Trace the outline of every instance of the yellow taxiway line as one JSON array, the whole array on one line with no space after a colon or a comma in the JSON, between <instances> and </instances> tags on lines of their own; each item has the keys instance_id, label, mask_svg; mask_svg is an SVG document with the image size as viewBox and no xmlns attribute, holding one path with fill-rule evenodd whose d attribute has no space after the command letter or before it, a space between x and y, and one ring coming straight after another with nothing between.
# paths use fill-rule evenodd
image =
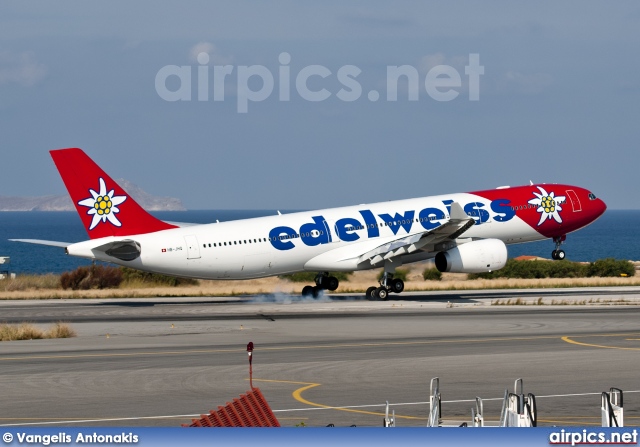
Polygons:
<instances>
[{"instance_id":1,"label":"yellow taxiway line","mask_svg":"<svg viewBox=\"0 0 640 447\"><path fill-rule=\"evenodd\" d=\"M384 413L353 409L326 405L310 401L302 397L302 393L310 389L321 386L323 384L315 383L278 380L258 379L252 379L256 382L264 382L281 383L301 385L306 385L296 389L292 394L293 398L300 403L314 407L334 410L355 413L385 417ZM409 416L403 416L396 414L396 418L416 420L426 420L426 418Z\"/></svg>"},{"instance_id":2,"label":"yellow taxiway line","mask_svg":"<svg viewBox=\"0 0 640 447\"><path fill-rule=\"evenodd\" d=\"M589 347L593 347L609 349L628 350L638 351L640 348L636 347L632 347L612 346L596 344L580 342L573 339L567 336L562 337L563 342L564 341L571 344ZM589 337L596 337L598 336L581 335L580 338ZM624 337L624 334L620 334L619 337ZM628 340L640 340L640 339L625 339ZM605 335L599 335L604 337ZM606 335L607 337L611 335ZM572 338L577 338L576 336Z\"/></svg>"}]
</instances>

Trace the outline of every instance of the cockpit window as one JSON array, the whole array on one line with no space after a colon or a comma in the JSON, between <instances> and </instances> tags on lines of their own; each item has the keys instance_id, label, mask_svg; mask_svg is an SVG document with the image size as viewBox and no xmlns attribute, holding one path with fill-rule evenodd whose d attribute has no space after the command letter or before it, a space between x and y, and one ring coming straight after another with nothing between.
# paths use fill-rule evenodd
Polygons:
<instances>
[{"instance_id":1,"label":"cockpit window","mask_svg":"<svg viewBox=\"0 0 640 447\"><path fill-rule=\"evenodd\" d=\"M590 200L596 200L596 198L595 194L591 193L589 193L588 196Z\"/></svg>"}]
</instances>

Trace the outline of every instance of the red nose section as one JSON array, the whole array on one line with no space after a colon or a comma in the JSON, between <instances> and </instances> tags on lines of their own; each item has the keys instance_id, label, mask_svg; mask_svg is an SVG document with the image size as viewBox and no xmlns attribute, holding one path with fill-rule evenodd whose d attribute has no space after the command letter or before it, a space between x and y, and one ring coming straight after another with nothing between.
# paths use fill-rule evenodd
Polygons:
<instances>
[{"instance_id":1,"label":"red nose section","mask_svg":"<svg viewBox=\"0 0 640 447\"><path fill-rule=\"evenodd\" d=\"M565 186L566 201L564 206L563 223L555 228L549 226L546 235L550 237L562 236L570 232L575 231L592 223L600 217L606 210L606 203L587 190L579 187Z\"/></svg>"},{"instance_id":2,"label":"red nose section","mask_svg":"<svg viewBox=\"0 0 640 447\"><path fill-rule=\"evenodd\" d=\"M127 192L123 189L80 149L71 148L50 151L52 157L75 206L91 239L113 236L127 236L154 232L175 227L152 216L130 197Z\"/></svg>"},{"instance_id":3,"label":"red nose section","mask_svg":"<svg viewBox=\"0 0 640 447\"><path fill-rule=\"evenodd\" d=\"M490 200L503 200L503 206L508 206L515 216L525 222L543 236L550 238L566 235L592 223L604 213L606 209L605 203L583 188L569 185L555 184L540 184L478 192L474 193Z\"/></svg>"}]
</instances>

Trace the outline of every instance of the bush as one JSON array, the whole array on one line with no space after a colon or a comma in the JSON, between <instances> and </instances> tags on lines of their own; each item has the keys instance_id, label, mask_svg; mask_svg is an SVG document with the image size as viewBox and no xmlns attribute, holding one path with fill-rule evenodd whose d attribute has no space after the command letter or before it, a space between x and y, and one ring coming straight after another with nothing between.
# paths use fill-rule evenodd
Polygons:
<instances>
[{"instance_id":1,"label":"bush","mask_svg":"<svg viewBox=\"0 0 640 447\"><path fill-rule=\"evenodd\" d=\"M469 274L467 278L472 279L514 278L525 279L558 278L576 278L588 276L588 266L580 263L563 260L564 261L521 261L509 259L503 269L498 270L491 272Z\"/></svg>"},{"instance_id":2,"label":"bush","mask_svg":"<svg viewBox=\"0 0 640 447\"><path fill-rule=\"evenodd\" d=\"M571 278L594 277L616 277L622 274L629 276L634 276L635 272L635 267L631 262L606 258L608 259L599 260L589 264L584 264L565 260L561 261L518 261L510 258L503 269L487 273L468 274L468 279L519 278L525 279L538 278Z\"/></svg>"},{"instance_id":3,"label":"bush","mask_svg":"<svg viewBox=\"0 0 640 447\"><path fill-rule=\"evenodd\" d=\"M422 275L424 280L440 281L442 278L442 273L436 268L427 268L423 271Z\"/></svg>"},{"instance_id":4,"label":"bush","mask_svg":"<svg viewBox=\"0 0 640 447\"><path fill-rule=\"evenodd\" d=\"M605 259L598 260L590 264L588 268L589 276L608 277L615 277L623 275L630 276L635 276L635 267L631 262L623 260L616 260L613 258L607 258Z\"/></svg>"},{"instance_id":5,"label":"bush","mask_svg":"<svg viewBox=\"0 0 640 447\"><path fill-rule=\"evenodd\" d=\"M575 262L565 261L554 261L556 262L546 261L551 266L548 269L548 274L550 278L580 278L589 276L589 265ZM541 262L546 262L544 261L538 261Z\"/></svg>"},{"instance_id":6,"label":"bush","mask_svg":"<svg viewBox=\"0 0 640 447\"><path fill-rule=\"evenodd\" d=\"M176 287L176 286L191 285L198 285L199 283L197 280L189 278L180 278L172 276L154 273L146 272L139 270L126 267L119 267L124 281L130 283L142 283L154 285Z\"/></svg>"},{"instance_id":7,"label":"bush","mask_svg":"<svg viewBox=\"0 0 640 447\"><path fill-rule=\"evenodd\" d=\"M58 338L70 338L76 336L76 332L67 324L61 322L57 322L44 334L44 338L51 338L49 339Z\"/></svg>"},{"instance_id":8,"label":"bush","mask_svg":"<svg viewBox=\"0 0 640 447\"><path fill-rule=\"evenodd\" d=\"M405 282L407 281L407 276L409 272L409 269L406 269L398 268L393 275L394 280L395 279L399 279ZM382 278L384 271L385 270L381 270L377 277L377 279L379 282Z\"/></svg>"},{"instance_id":9,"label":"bush","mask_svg":"<svg viewBox=\"0 0 640 447\"><path fill-rule=\"evenodd\" d=\"M291 274L277 276L281 279L293 282L315 282L315 277L317 276L317 272L303 272L299 272ZM329 275L337 278L340 282L345 281L349 281L349 276L353 274L353 272L329 272Z\"/></svg>"},{"instance_id":10,"label":"bush","mask_svg":"<svg viewBox=\"0 0 640 447\"><path fill-rule=\"evenodd\" d=\"M118 288L122 281L123 277L121 270L115 267L98 265L93 265L89 267L80 267L73 271L63 273L60 278L60 284L63 289L81 290L113 288Z\"/></svg>"}]
</instances>

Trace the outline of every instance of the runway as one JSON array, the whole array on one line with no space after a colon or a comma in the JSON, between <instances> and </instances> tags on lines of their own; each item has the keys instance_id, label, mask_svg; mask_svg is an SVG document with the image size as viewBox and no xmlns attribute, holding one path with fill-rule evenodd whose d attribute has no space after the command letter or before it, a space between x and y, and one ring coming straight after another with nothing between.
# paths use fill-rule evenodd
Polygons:
<instances>
[{"instance_id":1,"label":"runway","mask_svg":"<svg viewBox=\"0 0 640 447\"><path fill-rule=\"evenodd\" d=\"M624 389L625 425L637 425L640 421L640 288L603 288L593 289L410 293L396 301L370 302L351 295L337 295L317 301L297 301L295 297L179 298L0 302L1 322L49 322L65 320L79 333L75 339L0 342L0 424L151 426L176 426L223 404L249 389L246 343L255 342L253 384L261 389L282 425L381 426L385 401L389 401L396 413L398 426L426 425L430 378L439 376L444 420L469 420L475 396L484 398L486 420L498 420L505 388L512 392L515 378L524 378L524 392L536 394L539 425L600 425L600 393L612 387ZM494 304L518 299L546 304L521 306Z\"/></svg>"}]
</instances>

